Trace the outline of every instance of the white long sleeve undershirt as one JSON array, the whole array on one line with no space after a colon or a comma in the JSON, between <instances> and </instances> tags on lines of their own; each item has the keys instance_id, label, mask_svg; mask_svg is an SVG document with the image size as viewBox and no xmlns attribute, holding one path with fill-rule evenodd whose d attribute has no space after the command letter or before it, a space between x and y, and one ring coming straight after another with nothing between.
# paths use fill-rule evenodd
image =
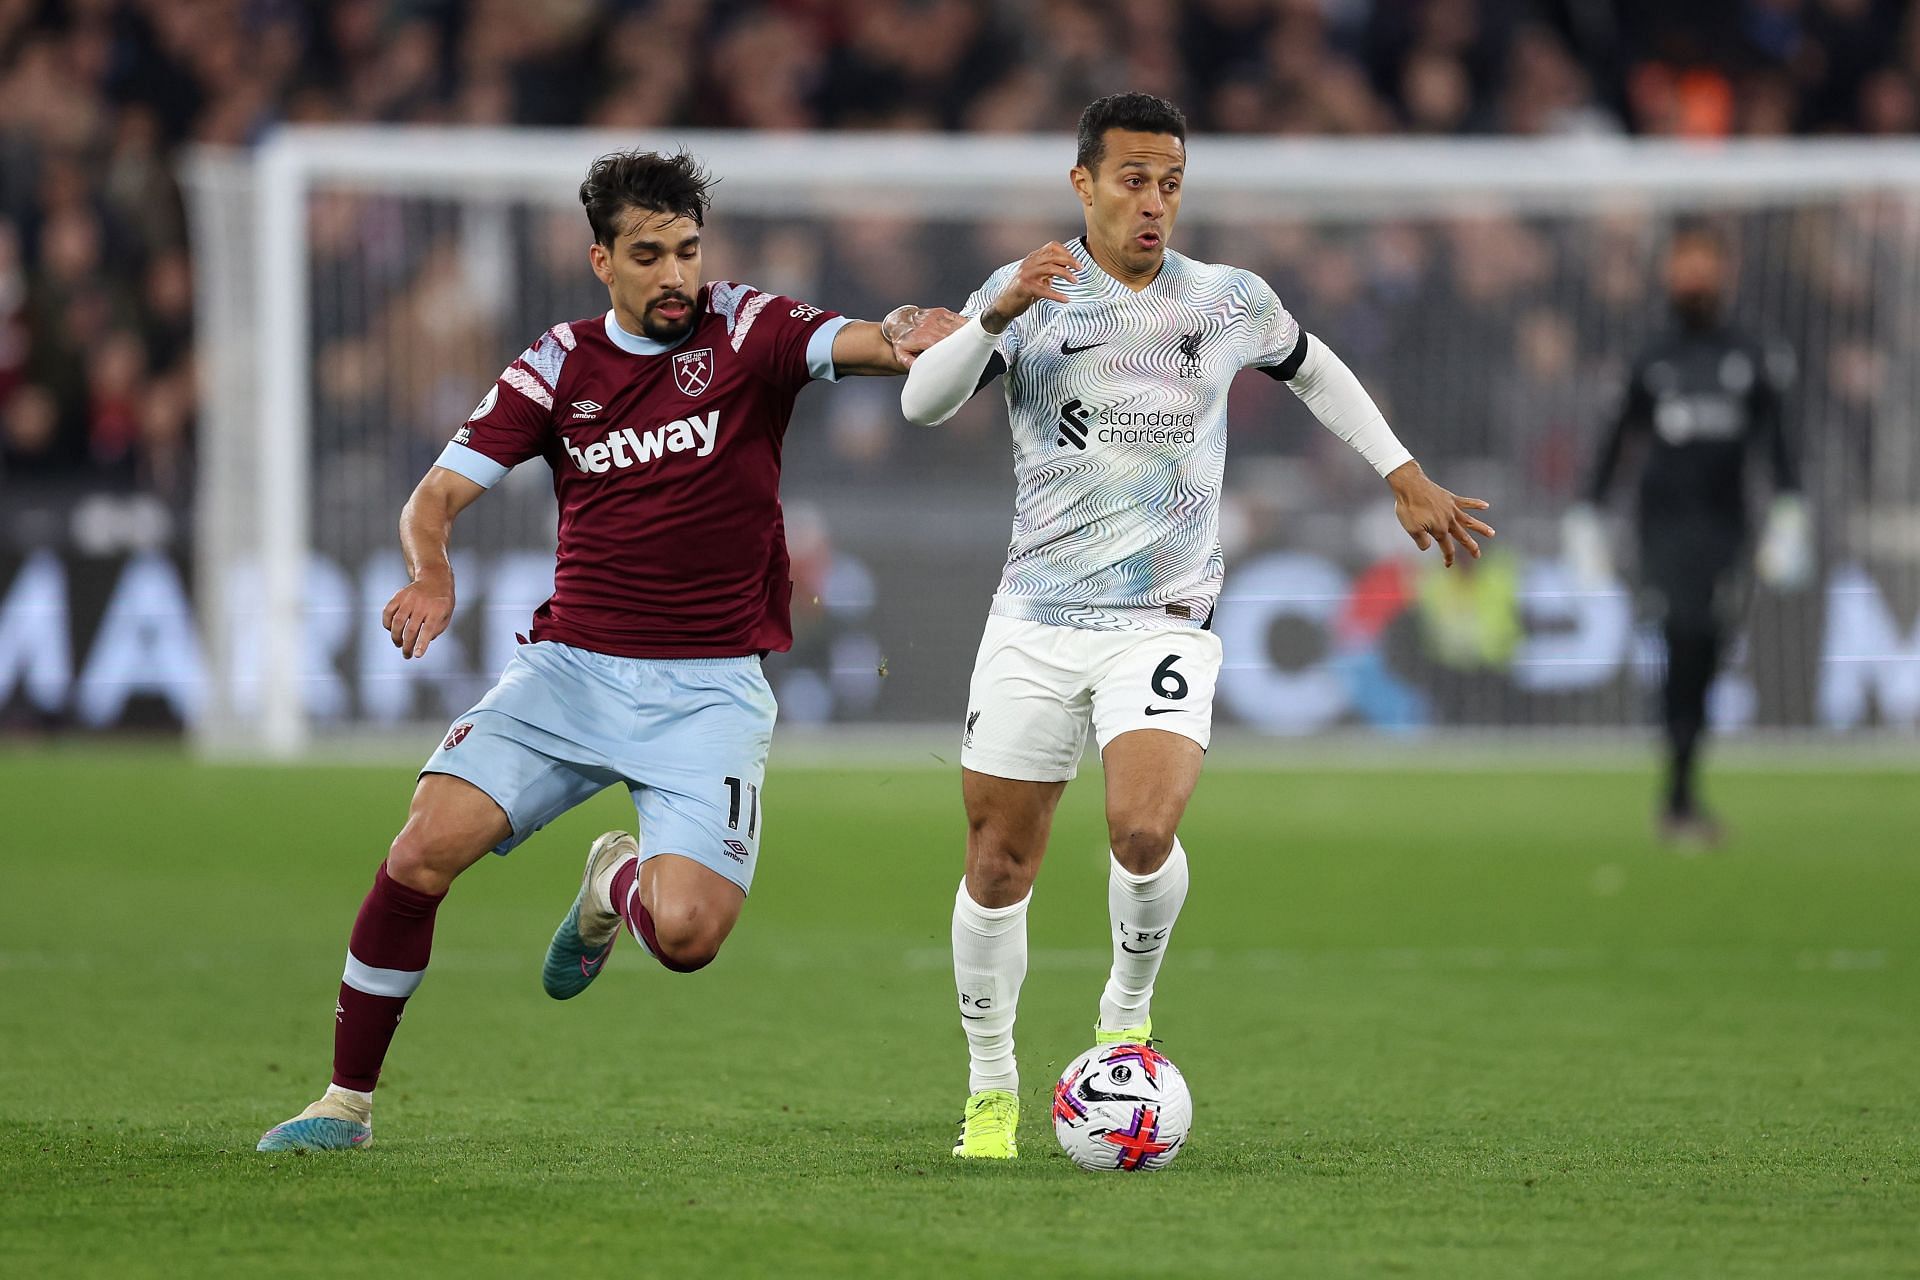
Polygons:
<instances>
[{"instance_id":1,"label":"white long sleeve undershirt","mask_svg":"<svg viewBox=\"0 0 1920 1280\"><path fill-rule=\"evenodd\" d=\"M1383 478L1412 459L1412 455L1398 439L1357 377L1324 342L1312 339L1301 364L1287 384L1323 425L1363 456Z\"/></svg>"},{"instance_id":2,"label":"white long sleeve undershirt","mask_svg":"<svg viewBox=\"0 0 1920 1280\"><path fill-rule=\"evenodd\" d=\"M901 411L910 422L928 427L947 421L973 394L996 348L999 336L985 332L978 315L969 318L966 324L922 353L910 367L901 392Z\"/></svg>"},{"instance_id":3,"label":"white long sleeve undershirt","mask_svg":"<svg viewBox=\"0 0 1920 1280\"><path fill-rule=\"evenodd\" d=\"M1329 347L1303 333L1300 340L1309 344L1299 369L1285 382L1322 424L1362 456L1384 477L1412 459L1358 379ZM985 331L978 316L919 356L908 373L900 395L903 415L917 425L932 426L946 421L971 397L996 349L999 337Z\"/></svg>"}]
</instances>

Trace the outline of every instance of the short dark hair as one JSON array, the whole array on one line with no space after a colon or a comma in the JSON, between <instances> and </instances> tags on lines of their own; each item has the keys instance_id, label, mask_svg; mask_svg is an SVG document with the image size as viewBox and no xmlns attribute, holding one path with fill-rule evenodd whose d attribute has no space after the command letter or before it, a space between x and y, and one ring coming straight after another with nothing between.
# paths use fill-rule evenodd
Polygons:
<instances>
[{"instance_id":1,"label":"short dark hair","mask_svg":"<svg viewBox=\"0 0 1920 1280\"><path fill-rule=\"evenodd\" d=\"M592 163L578 193L597 242L611 248L619 235L623 211L634 208L685 217L702 226L710 203L709 189L714 181L691 154L684 151L668 156L655 152L623 151L602 155Z\"/></svg>"},{"instance_id":2,"label":"short dark hair","mask_svg":"<svg viewBox=\"0 0 1920 1280\"><path fill-rule=\"evenodd\" d=\"M1096 100L1087 106L1080 118L1078 130L1077 164L1095 171L1105 154L1105 133L1112 129L1147 133L1170 134L1184 142L1186 137L1186 120L1180 109L1167 100L1150 94L1134 92L1110 95Z\"/></svg>"}]
</instances>

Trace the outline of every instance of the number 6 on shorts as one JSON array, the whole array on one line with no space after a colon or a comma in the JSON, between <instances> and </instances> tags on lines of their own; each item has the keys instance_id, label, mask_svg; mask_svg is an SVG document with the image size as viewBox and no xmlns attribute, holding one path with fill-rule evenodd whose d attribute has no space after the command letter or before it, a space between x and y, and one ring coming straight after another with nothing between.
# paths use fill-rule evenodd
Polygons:
<instances>
[{"instance_id":1,"label":"number 6 on shorts","mask_svg":"<svg viewBox=\"0 0 1920 1280\"><path fill-rule=\"evenodd\" d=\"M1093 719L1096 741L1102 750L1114 736L1137 729L1154 729L1182 734L1205 747L1210 743L1213 695L1221 663L1220 641L1212 632L1195 629L1143 637L1113 638L1117 651L1093 687Z\"/></svg>"},{"instance_id":2,"label":"number 6 on shorts","mask_svg":"<svg viewBox=\"0 0 1920 1280\"><path fill-rule=\"evenodd\" d=\"M1174 670L1174 666L1180 655L1169 653L1154 671L1151 685L1156 696L1171 701L1181 700L1187 696L1189 689L1186 679L1182 674Z\"/></svg>"}]
</instances>

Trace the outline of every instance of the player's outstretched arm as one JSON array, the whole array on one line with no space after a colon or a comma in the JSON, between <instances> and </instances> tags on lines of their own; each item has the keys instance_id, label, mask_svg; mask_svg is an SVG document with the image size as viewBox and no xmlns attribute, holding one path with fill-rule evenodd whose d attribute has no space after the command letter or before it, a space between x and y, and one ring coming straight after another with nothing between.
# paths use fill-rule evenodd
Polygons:
<instances>
[{"instance_id":1,"label":"player's outstretched arm","mask_svg":"<svg viewBox=\"0 0 1920 1280\"><path fill-rule=\"evenodd\" d=\"M1065 246L1053 241L1026 257L992 299L955 332L915 361L901 395L903 416L919 425L938 425L953 415L983 385L1000 337L1012 322L1042 298L1065 304L1069 299L1055 283L1057 279L1078 280L1080 266Z\"/></svg>"},{"instance_id":2,"label":"player's outstretched arm","mask_svg":"<svg viewBox=\"0 0 1920 1280\"><path fill-rule=\"evenodd\" d=\"M854 321L842 326L833 339L832 355L837 375L881 376L905 374L924 351L965 324L964 317L943 308L923 308L909 304L894 309L882 322Z\"/></svg>"},{"instance_id":3,"label":"player's outstretched arm","mask_svg":"<svg viewBox=\"0 0 1920 1280\"><path fill-rule=\"evenodd\" d=\"M1422 552L1437 543L1447 567L1453 566L1458 549L1477 559L1482 551L1473 534L1491 538L1496 531L1471 513L1490 509L1488 501L1453 494L1426 476L1417 461L1409 460L1386 477L1395 497L1395 513L1402 526Z\"/></svg>"},{"instance_id":4,"label":"player's outstretched arm","mask_svg":"<svg viewBox=\"0 0 1920 1280\"><path fill-rule=\"evenodd\" d=\"M382 623L406 659L421 657L449 624L455 608L454 578L448 554L450 531L456 516L487 490L480 484L444 467L432 466L404 506L400 520L400 541L411 581L395 593L383 610Z\"/></svg>"},{"instance_id":5,"label":"player's outstretched arm","mask_svg":"<svg viewBox=\"0 0 1920 1280\"><path fill-rule=\"evenodd\" d=\"M1377 407L1351 370L1323 343L1302 332L1296 357L1288 359L1284 380L1322 424L1363 455L1388 482L1394 493L1396 516L1417 547L1423 551L1438 544L1446 566L1452 567L1458 549L1477 559L1481 549L1473 534L1491 538L1496 531L1470 513L1490 508L1485 500L1455 495L1430 479L1395 435Z\"/></svg>"}]
</instances>

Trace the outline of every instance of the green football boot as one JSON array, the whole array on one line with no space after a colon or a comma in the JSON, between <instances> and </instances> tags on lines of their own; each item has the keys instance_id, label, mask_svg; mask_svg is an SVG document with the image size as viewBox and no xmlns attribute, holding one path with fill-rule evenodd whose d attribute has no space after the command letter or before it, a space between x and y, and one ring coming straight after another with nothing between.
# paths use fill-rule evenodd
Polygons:
<instances>
[{"instance_id":1,"label":"green football boot","mask_svg":"<svg viewBox=\"0 0 1920 1280\"><path fill-rule=\"evenodd\" d=\"M962 1123L962 1132L953 1149L953 1155L960 1158L1012 1159L1017 1157L1017 1130L1020 1101L1014 1092L989 1088L972 1094L967 1102Z\"/></svg>"},{"instance_id":2,"label":"green football boot","mask_svg":"<svg viewBox=\"0 0 1920 1280\"><path fill-rule=\"evenodd\" d=\"M1095 1045L1124 1044L1150 1044L1152 1033L1152 1022L1150 1016L1143 1024L1137 1027L1114 1031L1102 1030L1096 1021L1095 1035Z\"/></svg>"}]
</instances>

